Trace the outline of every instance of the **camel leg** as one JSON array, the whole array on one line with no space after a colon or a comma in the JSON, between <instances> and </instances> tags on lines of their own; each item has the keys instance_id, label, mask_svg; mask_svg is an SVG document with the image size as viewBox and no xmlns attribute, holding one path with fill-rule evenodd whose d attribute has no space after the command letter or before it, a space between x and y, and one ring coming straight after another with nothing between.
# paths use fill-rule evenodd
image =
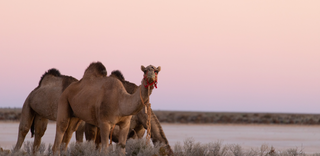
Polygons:
<instances>
[{"instance_id":1,"label":"camel leg","mask_svg":"<svg viewBox=\"0 0 320 156\"><path fill-rule=\"evenodd\" d=\"M65 97L61 96L59 101L57 115L56 128L56 132L54 144L52 148L53 154L60 154L60 147L64 134L66 131L68 127L70 121L71 115L71 111L72 111ZM67 146L66 144L65 146Z\"/></svg>"},{"instance_id":2,"label":"camel leg","mask_svg":"<svg viewBox=\"0 0 320 156\"><path fill-rule=\"evenodd\" d=\"M48 122L48 119L42 117L38 115L36 115L34 119L35 131L35 137L33 147L33 153L35 153L39 148L41 143L41 139L43 136L46 130Z\"/></svg>"},{"instance_id":3,"label":"camel leg","mask_svg":"<svg viewBox=\"0 0 320 156\"><path fill-rule=\"evenodd\" d=\"M118 139L120 138L118 137L120 129L118 125L115 125L115 126L112 133L112 141L116 143L120 142L119 141Z\"/></svg>"},{"instance_id":4,"label":"camel leg","mask_svg":"<svg viewBox=\"0 0 320 156\"><path fill-rule=\"evenodd\" d=\"M119 141L118 146L122 147L121 148L121 154L124 155L125 155L125 148L128 134L130 127L130 119L132 118L129 118L129 119L119 124L120 131L119 134Z\"/></svg>"},{"instance_id":5,"label":"camel leg","mask_svg":"<svg viewBox=\"0 0 320 156\"><path fill-rule=\"evenodd\" d=\"M59 156L60 148L60 147L64 134L67 129L69 122L70 118L67 118L62 121L60 121L58 120L56 124L56 132L54 144L52 148L53 153L57 152Z\"/></svg>"},{"instance_id":6,"label":"camel leg","mask_svg":"<svg viewBox=\"0 0 320 156\"><path fill-rule=\"evenodd\" d=\"M138 139L139 137L139 139L143 138L144 135L146 130L142 124L138 124L140 125L137 125L134 129L136 133Z\"/></svg>"},{"instance_id":7,"label":"camel leg","mask_svg":"<svg viewBox=\"0 0 320 156\"><path fill-rule=\"evenodd\" d=\"M80 118L72 117L70 120L69 124L65 133L63 137L63 141L62 142L64 146L63 149L67 149L67 145L68 145L71 139L72 135L73 132L77 130L78 126L81 124L82 120L78 119Z\"/></svg>"},{"instance_id":8,"label":"camel leg","mask_svg":"<svg viewBox=\"0 0 320 156\"><path fill-rule=\"evenodd\" d=\"M130 127L129 134L127 139L131 139L130 138L134 139L139 138L139 139L143 138L145 131L146 130L144 126L139 119L138 115L139 115L142 113L139 112L136 116L132 116L130 124ZM145 109L141 110L145 114L144 110Z\"/></svg>"},{"instance_id":9,"label":"camel leg","mask_svg":"<svg viewBox=\"0 0 320 156\"><path fill-rule=\"evenodd\" d=\"M19 126L17 143L16 144L14 150L19 150L21 148L22 144L24 141L25 137L29 130L31 126L32 122L34 118L35 113L34 112L29 106L29 105L25 103L22 109L21 117ZM26 102L28 100L27 98Z\"/></svg>"},{"instance_id":10,"label":"camel leg","mask_svg":"<svg viewBox=\"0 0 320 156\"><path fill-rule=\"evenodd\" d=\"M152 110L151 111L151 136L153 144L156 144L154 143L159 142L164 143L168 153L168 155L173 155L173 152L166 137L166 136L158 119ZM147 128L146 122L147 120L147 114L139 112L137 115L138 119L142 125L143 125L146 130ZM144 112L144 107L143 110Z\"/></svg>"},{"instance_id":11,"label":"camel leg","mask_svg":"<svg viewBox=\"0 0 320 156\"><path fill-rule=\"evenodd\" d=\"M97 127L91 124L87 123L85 123L85 137L87 141L90 141L95 140L97 132Z\"/></svg>"},{"instance_id":12,"label":"camel leg","mask_svg":"<svg viewBox=\"0 0 320 156\"><path fill-rule=\"evenodd\" d=\"M127 140L130 139L137 139L138 137L136 131L134 129L130 130L129 128L129 132L128 135Z\"/></svg>"},{"instance_id":13,"label":"camel leg","mask_svg":"<svg viewBox=\"0 0 320 156\"><path fill-rule=\"evenodd\" d=\"M101 137L100 132L100 128L96 127L97 131L96 132L95 143L97 147L98 148L101 143Z\"/></svg>"},{"instance_id":14,"label":"camel leg","mask_svg":"<svg viewBox=\"0 0 320 156\"><path fill-rule=\"evenodd\" d=\"M102 150L107 153L107 151L109 144L108 145L110 131L111 125L112 124L108 123L104 122L105 123L101 123L99 127L100 128L101 142L102 146Z\"/></svg>"},{"instance_id":15,"label":"camel leg","mask_svg":"<svg viewBox=\"0 0 320 156\"><path fill-rule=\"evenodd\" d=\"M75 135L77 143L78 142L83 142L83 135L85 131L85 123L83 120L78 127L78 130L77 128Z\"/></svg>"}]
</instances>

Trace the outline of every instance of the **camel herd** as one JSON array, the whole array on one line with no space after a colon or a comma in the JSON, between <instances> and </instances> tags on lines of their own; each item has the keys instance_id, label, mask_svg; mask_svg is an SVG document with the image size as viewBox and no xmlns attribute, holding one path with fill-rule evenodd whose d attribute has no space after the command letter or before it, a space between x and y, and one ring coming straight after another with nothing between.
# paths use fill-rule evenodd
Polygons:
<instances>
[{"instance_id":1,"label":"camel herd","mask_svg":"<svg viewBox=\"0 0 320 156\"><path fill-rule=\"evenodd\" d=\"M121 153L125 154L125 147L127 139L131 138L133 139L142 138L148 126L147 122L149 113L151 117L151 136L153 143L159 142L164 144L167 151L171 156L172 150L157 118L150 108L150 112L146 114L146 105L150 106L149 97L157 82L157 76L162 67L155 67L151 65L145 67L141 65L141 69L144 74L140 87L133 83L126 81L120 71L113 71L110 76L107 76L107 71L104 65L100 62L92 62L85 71L81 81L69 76L61 75L57 69L51 69L44 73L40 80L39 85L29 94L24 103L22 110L17 142L14 149L16 150L20 149L27 133L30 129L32 137L34 135L33 153L39 149L41 143L41 139L47 129L48 120L56 121L56 132L54 144L52 148L54 154L59 154L61 148L65 150L72 136L73 132L76 132L76 142L83 142L83 133L85 133L85 138L89 141L94 140L103 152L107 152L109 137L121 148Z\"/></svg>"}]
</instances>

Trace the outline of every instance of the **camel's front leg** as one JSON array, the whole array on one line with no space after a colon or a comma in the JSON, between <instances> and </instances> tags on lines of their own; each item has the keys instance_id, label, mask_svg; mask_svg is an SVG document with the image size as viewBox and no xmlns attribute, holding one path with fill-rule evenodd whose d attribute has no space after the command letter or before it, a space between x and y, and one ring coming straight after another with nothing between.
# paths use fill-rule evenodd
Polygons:
<instances>
[{"instance_id":1,"label":"camel's front leg","mask_svg":"<svg viewBox=\"0 0 320 156\"><path fill-rule=\"evenodd\" d=\"M139 138L139 139L143 137L145 132L145 129L143 125L139 120L139 117L137 116L141 113L139 112L138 115L133 116L132 116L130 124L130 128L129 132L128 137L127 139L131 139L130 138L134 139ZM145 109L141 110L145 114L144 110Z\"/></svg>"},{"instance_id":2,"label":"camel's front leg","mask_svg":"<svg viewBox=\"0 0 320 156\"><path fill-rule=\"evenodd\" d=\"M126 145L127 137L130 127L130 121L131 117L128 118L128 119L124 121L119 124L120 131L119 134L119 141L118 146L122 147L121 148L121 154L124 155L126 154L125 149Z\"/></svg>"},{"instance_id":3,"label":"camel's front leg","mask_svg":"<svg viewBox=\"0 0 320 156\"><path fill-rule=\"evenodd\" d=\"M108 145L110 131L111 125L110 123L104 122L99 125L101 138L102 150L107 153L108 148L109 144Z\"/></svg>"},{"instance_id":4,"label":"camel's front leg","mask_svg":"<svg viewBox=\"0 0 320 156\"><path fill-rule=\"evenodd\" d=\"M134 129L134 130L136 133L137 138L139 139L143 138L144 134L145 134L145 130L146 130L142 124L137 125Z\"/></svg>"},{"instance_id":5,"label":"camel's front leg","mask_svg":"<svg viewBox=\"0 0 320 156\"><path fill-rule=\"evenodd\" d=\"M33 153L35 153L39 148L41 143L41 139L43 136L47 128L48 120L47 118L44 118L38 115L36 115L34 119L35 136L33 147Z\"/></svg>"}]
</instances>

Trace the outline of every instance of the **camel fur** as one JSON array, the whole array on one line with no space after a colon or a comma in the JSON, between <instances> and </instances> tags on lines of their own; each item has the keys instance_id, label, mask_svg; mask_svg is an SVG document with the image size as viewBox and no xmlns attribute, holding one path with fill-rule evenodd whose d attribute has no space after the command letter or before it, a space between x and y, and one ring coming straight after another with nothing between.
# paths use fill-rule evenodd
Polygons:
<instances>
[{"instance_id":1,"label":"camel fur","mask_svg":"<svg viewBox=\"0 0 320 156\"><path fill-rule=\"evenodd\" d=\"M150 65L146 67L141 66L141 70L145 73L138 91L132 94L127 93L121 81L113 77L104 77L101 73L100 68L96 68L95 63L91 63L85 71L82 79L78 82L72 83L61 95L58 106L58 115L56 124L56 134L54 144L52 149L55 154L59 150L63 137L67 139L66 144L61 148L66 149L71 136L72 131L67 131L68 126L72 118L76 118L76 120L83 120L88 123L100 127L102 148L105 153L107 151L110 129L113 125L119 125L120 130L119 135L119 145L122 149L122 153L125 153L125 148L127 136L130 126L131 117L139 112L144 106L140 98L140 93L145 104L147 103L154 87L152 85L149 90L143 86L157 81L157 75L161 68Z\"/></svg>"},{"instance_id":2,"label":"camel fur","mask_svg":"<svg viewBox=\"0 0 320 156\"><path fill-rule=\"evenodd\" d=\"M141 138L144 136L145 131L147 128L146 121L147 123L147 115L145 112L144 108L135 115L133 115L131 120L129 133L128 134L127 139L132 138L132 139ZM162 143L166 145L166 149L169 155L172 155L173 153L161 125L156 116L151 109L151 137L154 144L158 142ZM99 129L93 125L91 125L87 123L81 125L76 132L77 135L81 135L85 130L85 134L86 140L94 140L98 145L100 142L100 136ZM110 76L117 78L121 81L126 90L129 94L133 94L139 87L135 84L125 80L124 77L120 71L117 70L112 72ZM117 143L119 139L119 126L116 126L113 131L112 136L112 141Z\"/></svg>"},{"instance_id":3,"label":"camel fur","mask_svg":"<svg viewBox=\"0 0 320 156\"><path fill-rule=\"evenodd\" d=\"M42 136L43 136L47 128L48 120L52 120L55 121L57 117L58 102L61 95L63 91L72 83L78 81L78 80L74 78L69 76L61 75L57 69L52 68L43 74L39 82L39 85L29 94L24 103L22 110L18 133L18 138L14 150L19 150L21 147L26 135L31 128L32 138L34 134L35 135L33 147L33 152L37 151L40 145ZM74 127L69 126L73 129Z\"/></svg>"}]
</instances>

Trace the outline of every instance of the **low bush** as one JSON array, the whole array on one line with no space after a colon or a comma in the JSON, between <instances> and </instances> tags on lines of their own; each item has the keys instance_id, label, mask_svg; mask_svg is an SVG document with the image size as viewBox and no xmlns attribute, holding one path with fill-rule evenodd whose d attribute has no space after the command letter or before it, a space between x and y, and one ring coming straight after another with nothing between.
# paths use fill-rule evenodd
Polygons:
<instances>
[{"instance_id":1,"label":"low bush","mask_svg":"<svg viewBox=\"0 0 320 156\"><path fill-rule=\"evenodd\" d=\"M269 147L268 145L261 145L261 147L256 149L244 150L240 145L232 144L224 144L220 141L213 142L205 144L197 143L193 138L189 138L184 141L183 145L179 142L173 146L173 151L175 156L308 156L303 152L303 147L299 148L295 148L289 149L282 151L276 150L273 146ZM93 142L76 143L74 142L69 144L68 149L64 151L61 151L61 155L66 156L118 156L121 150L117 145L112 145L107 149L108 153L102 153L101 150L97 149ZM126 156L163 156L167 154L163 150L163 144L158 144L154 145L150 143L146 144L146 139L145 138L141 139L131 139L127 141L126 150ZM46 148L45 144L41 144L38 151L34 155L32 152L32 148L33 142L25 142L23 147L21 150L15 151L4 150L0 147L0 156L48 156L52 155L52 146L51 144ZM309 156L320 156L320 153L316 153Z\"/></svg>"}]
</instances>

